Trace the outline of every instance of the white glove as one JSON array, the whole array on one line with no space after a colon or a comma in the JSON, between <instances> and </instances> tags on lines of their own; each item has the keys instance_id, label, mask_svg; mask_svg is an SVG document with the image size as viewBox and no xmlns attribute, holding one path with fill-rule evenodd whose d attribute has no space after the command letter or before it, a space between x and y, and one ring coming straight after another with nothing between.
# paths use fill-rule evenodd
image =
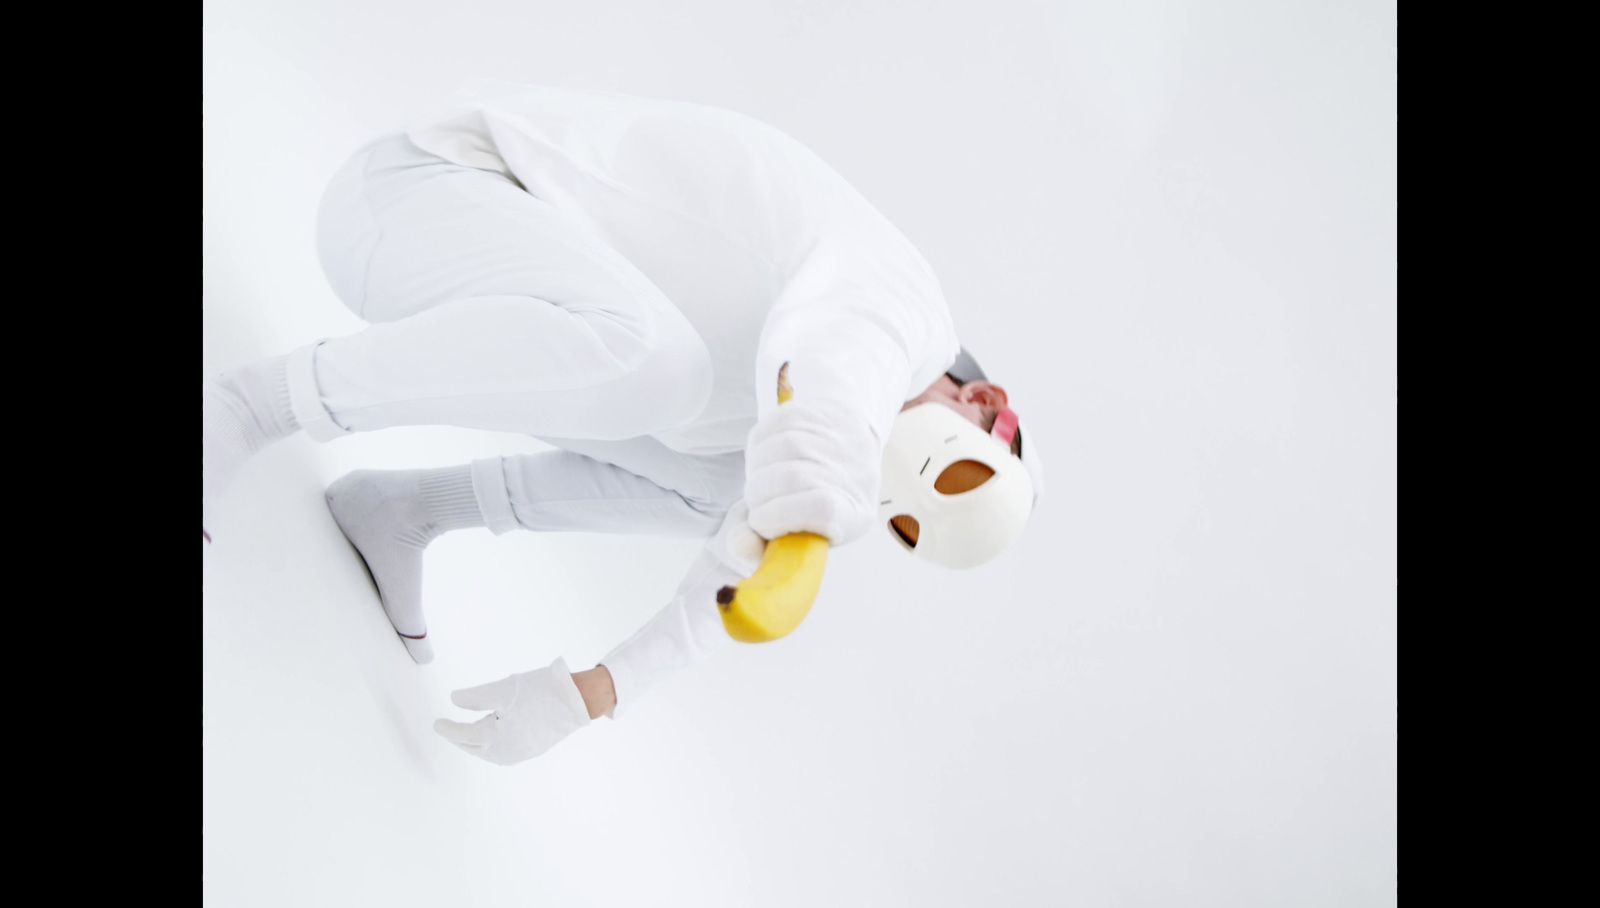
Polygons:
<instances>
[{"instance_id":1,"label":"white glove","mask_svg":"<svg viewBox=\"0 0 1600 908\"><path fill-rule=\"evenodd\" d=\"M749 525L749 511L747 503L742 499L733 504L725 516L723 523L703 551L725 568L734 572L738 578L745 578L754 573L759 566L764 554L767 540L756 533Z\"/></svg>"},{"instance_id":2,"label":"white glove","mask_svg":"<svg viewBox=\"0 0 1600 908\"><path fill-rule=\"evenodd\" d=\"M807 404L796 398L777 407L751 431L745 455L746 480L745 491L749 526L768 541L793 532L812 532L826 537L832 545L843 545L865 534L876 521L882 448L867 422L856 412L822 404Z\"/></svg>"},{"instance_id":3,"label":"white glove","mask_svg":"<svg viewBox=\"0 0 1600 908\"><path fill-rule=\"evenodd\" d=\"M498 765L511 765L543 754L576 730L591 723L587 708L564 660L558 657L549 667L509 676L498 681L453 692L451 700L463 709L492 710L491 714L469 724L439 718L434 724L435 731L465 751Z\"/></svg>"}]
</instances>

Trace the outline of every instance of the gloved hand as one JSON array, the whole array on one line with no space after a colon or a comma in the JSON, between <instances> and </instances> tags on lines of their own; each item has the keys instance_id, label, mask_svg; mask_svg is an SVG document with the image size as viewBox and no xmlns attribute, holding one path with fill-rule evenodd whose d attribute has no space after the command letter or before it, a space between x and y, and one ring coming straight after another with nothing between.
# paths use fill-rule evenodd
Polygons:
<instances>
[{"instance_id":1,"label":"gloved hand","mask_svg":"<svg viewBox=\"0 0 1600 908\"><path fill-rule=\"evenodd\" d=\"M549 667L509 676L494 682L452 692L452 702L465 709L492 710L491 714L469 724L439 718L434 724L435 731L465 751L495 764L510 765L535 757L547 751L573 732L591 722L587 708L563 658L557 658Z\"/></svg>"},{"instance_id":2,"label":"gloved hand","mask_svg":"<svg viewBox=\"0 0 1600 908\"><path fill-rule=\"evenodd\" d=\"M759 566L764 555L767 540L756 533L749 525L749 509L745 500L741 499L731 506L717 532L707 543L703 553L735 575L733 582L753 574Z\"/></svg>"},{"instance_id":3,"label":"gloved hand","mask_svg":"<svg viewBox=\"0 0 1600 908\"><path fill-rule=\"evenodd\" d=\"M881 465L881 446L865 419L856 412L821 403L807 403L798 397L773 409L751 432L745 454L746 482L744 499L749 508L748 525L767 541L793 532L811 532L825 536L834 546L845 544L865 534L877 518L876 496Z\"/></svg>"}]
</instances>

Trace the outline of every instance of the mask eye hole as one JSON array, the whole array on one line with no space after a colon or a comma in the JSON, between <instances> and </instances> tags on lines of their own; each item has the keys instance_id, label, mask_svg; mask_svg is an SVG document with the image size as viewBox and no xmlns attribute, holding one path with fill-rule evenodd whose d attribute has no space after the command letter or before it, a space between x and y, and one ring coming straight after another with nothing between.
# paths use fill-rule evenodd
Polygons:
<instances>
[{"instance_id":1,"label":"mask eye hole","mask_svg":"<svg viewBox=\"0 0 1600 908\"><path fill-rule=\"evenodd\" d=\"M915 518L905 515L898 515L890 519L889 524L892 534L904 544L909 549L914 549L917 543L919 535L919 525Z\"/></svg>"},{"instance_id":2,"label":"mask eye hole","mask_svg":"<svg viewBox=\"0 0 1600 908\"><path fill-rule=\"evenodd\" d=\"M947 466L936 479L934 484L935 490L943 494L952 495L969 491L980 486L994 475L995 471L983 463L972 460L960 460Z\"/></svg>"}]
</instances>

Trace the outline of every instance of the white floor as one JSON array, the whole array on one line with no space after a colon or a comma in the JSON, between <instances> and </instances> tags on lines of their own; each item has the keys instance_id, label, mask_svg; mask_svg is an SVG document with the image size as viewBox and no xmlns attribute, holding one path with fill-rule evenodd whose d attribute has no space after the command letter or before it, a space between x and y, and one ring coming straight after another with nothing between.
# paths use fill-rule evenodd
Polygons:
<instances>
[{"instance_id":1,"label":"white floor","mask_svg":"<svg viewBox=\"0 0 1600 908\"><path fill-rule=\"evenodd\" d=\"M1016 396L1050 462L1049 498L1018 548L987 568L953 575L908 562L883 538L836 550L818 609L792 638L695 667L614 723L602 720L536 761L507 770L465 756L432 734L453 690L565 658L586 666L648 618L670 593L697 544L684 540L462 531L429 549L425 594L438 661L416 667L390 631L360 564L324 511L321 488L350 468L441 465L541 446L529 439L434 428L395 430L319 446L297 437L271 449L241 473L204 560L204 892L209 905L562 905L566 906L1389 905L1396 901L1395 331L1393 5L1297 8L1268 3L999 4L452 4L236 0L206 4L204 366L218 369L361 328L323 283L310 238L320 187L353 147L435 104L468 75L596 87L725 104L765 118L811 145L897 222L934 263L966 340Z\"/></svg>"}]
</instances>

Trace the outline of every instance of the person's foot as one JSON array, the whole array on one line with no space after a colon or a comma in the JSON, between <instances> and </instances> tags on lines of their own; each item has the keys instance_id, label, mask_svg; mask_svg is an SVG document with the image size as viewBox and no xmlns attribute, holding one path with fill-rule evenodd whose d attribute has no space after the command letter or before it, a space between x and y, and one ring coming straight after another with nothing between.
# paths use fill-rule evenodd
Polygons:
<instances>
[{"instance_id":1,"label":"person's foot","mask_svg":"<svg viewBox=\"0 0 1600 908\"><path fill-rule=\"evenodd\" d=\"M219 500L244 462L267 445L294 432L298 428L289 406L286 373L287 357L276 357L216 375L203 374L203 541L210 543Z\"/></svg>"},{"instance_id":2,"label":"person's foot","mask_svg":"<svg viewBox=\"0 0 1600 908\"><path fill-rule=\"evenodd\" d=\"M240 466L269 441L253 428L255 421L250 417L247 405L227 389L213 376L203 376L203 541L212 542L211 530L214 526L218 501L233 479Z\"/></svg>"},{"instance_id":3,"label":"person's foot","mask_svg":"<svg viewBox=\"0 0 1600 908\"><path fill-rule=\"evenodd\" d=\"M469 466L434 470L391 471L355 470L336 481L325 491L329 510L342 532L359 553L377 589L385 613L413 659L423 665L434 659L421 603L422 553L430 542L449 529L484 525L472 491Z\"/></svg>"}]
</instances>

